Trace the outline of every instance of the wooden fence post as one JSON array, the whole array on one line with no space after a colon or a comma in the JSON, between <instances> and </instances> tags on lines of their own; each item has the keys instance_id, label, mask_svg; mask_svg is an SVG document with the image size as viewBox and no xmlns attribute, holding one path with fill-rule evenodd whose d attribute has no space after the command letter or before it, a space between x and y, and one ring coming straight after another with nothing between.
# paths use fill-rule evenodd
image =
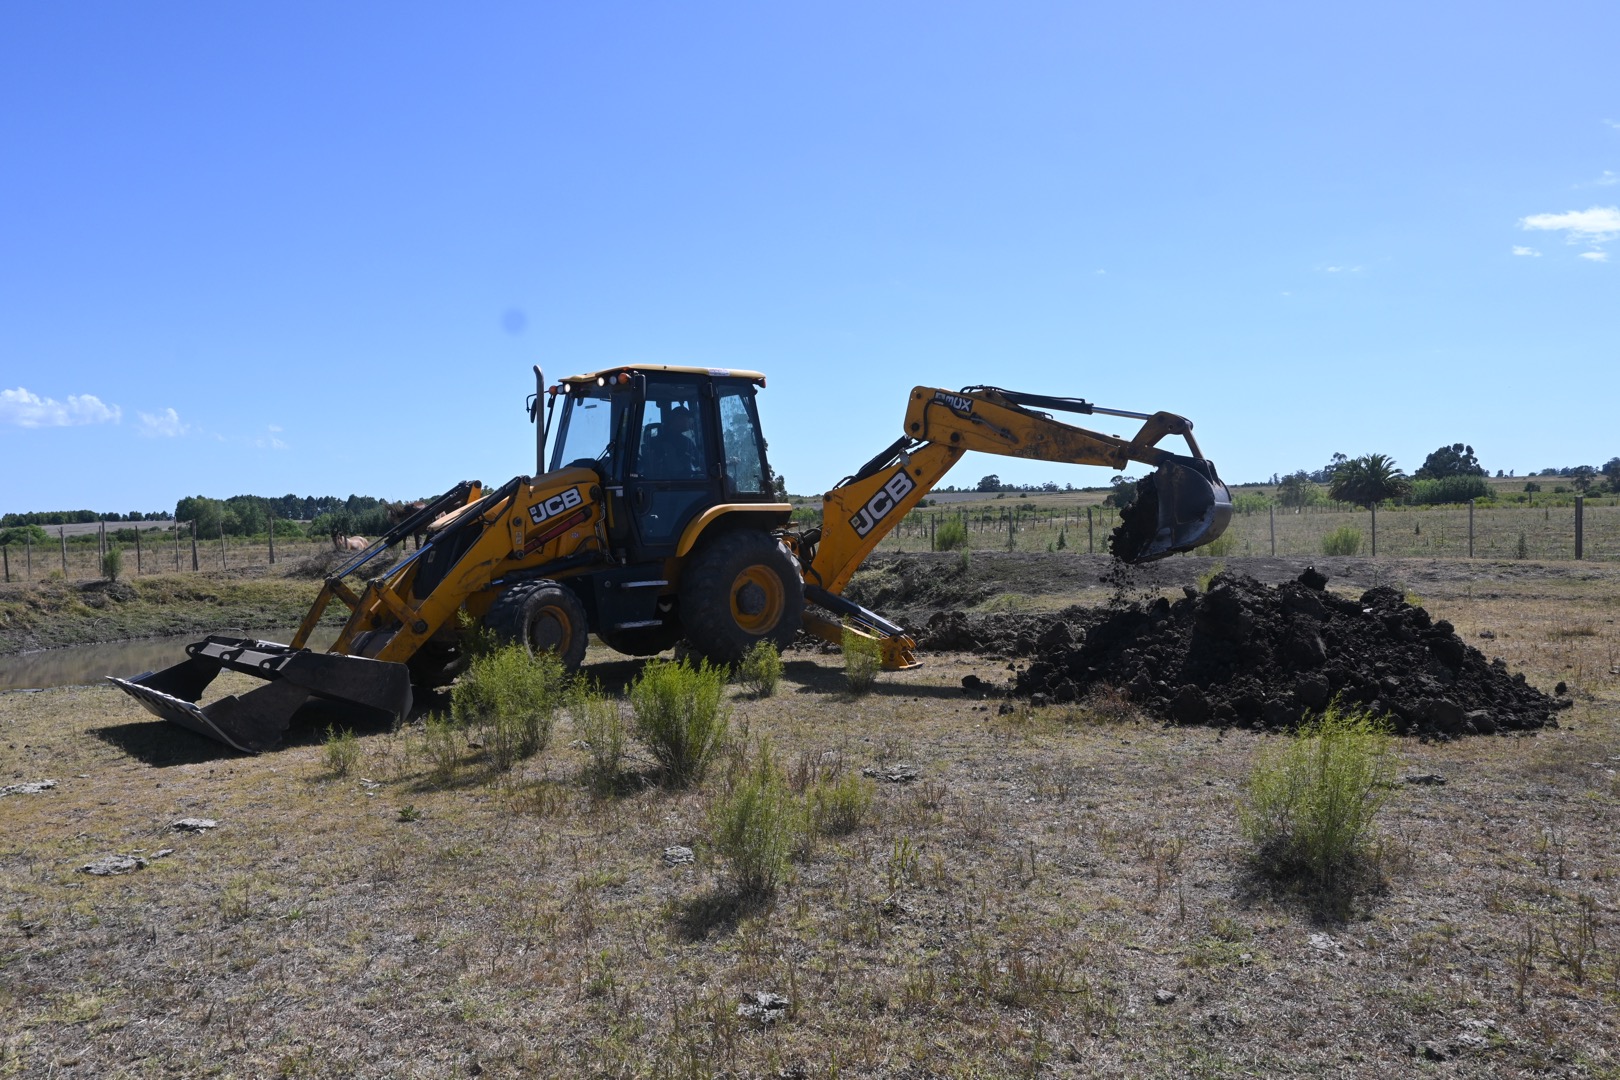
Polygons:
<instances>
[{"instance_id":1,"label":"wooden fence post","mask_svg":"<svg viewBox=\"0 0 1620 1080\"><path fill-rule=\"evenodd\" d=\"M61 555L64 577L68 576L68 568L67 551L65 537L65 526L59 526L59 537L61 548Z\"/></svg>"},{"instance_id":2,"label":"wooden fence post","mask_svg":"<svg viewBox=\"0 0 1620 1080\"><path fill-rule=\"evenodd\" d=\"M142 571L142 552L140 536L141 531L138 526L135 531L135 546L137 558L136 575L139 576Z\"/></svg>"},{"instance_id":3,"label":"wooden fence post","mask_svg":"<svg viewBox=\"0 0 1620 1080\"><path fill-rule=\"evenodd\" d=\"M1471 498L1469 501L1468 520L1468 556L1471 560L1474 556L1474 520L1475 500Z\"/></svg>"},{"instance_id":4,"label":"wooden fence post","mask_svg":"<svg viewBox=\"0 0 1620 1080\"><path fill-rule=\"evenodd\" d=\"M199 563L196 529L196 520L192 519L190 523L191 541L192 568L194 572L200 570Z\"/></svg>"},{"instance_id":5,"label":"wooden fence post","mask_svg":"<svg viewBox=\"0 0 1620 1080\"><path fill-rule=\"evenodd\" d=\"M225 535L223 531L223 520L222 516L219 525L219 537L221 548L221 555L222 569L228 569L226 558L226 546Z\"/></svg>"},{"instance_id":6,"label":"wooden fence post","mask_svg":"<svg viewBox=\"0 0 1620 1080\"><path fill-rule=\"evenodd\" d=\"M1274 503L1268 506L1268 512L1270 536L1270 552L1272 557L1276 556L1275 514Z\"/></svg>"},{"instance_id":7,"label":"wooden fence post","mask_svg":"<svg viewBox=\"0 0 1620 1080\"><path fill-rule=\"evenodd\" d=\"M31 572L31 538L25 541L25 552L27 580L31 581L32 577Z\"/></svg>"},{"instance_id":8,"label":"wooden fence post","mask_svg":"<svg viewBox=\"0 0 1620 1080\"><path fill-rule=\"evenodd\" d=\"M180 522L176 520L173 527L173 531L175 542L175 571L179 572L181 568Z\"/></svg>"},{"instance_id":9,"label":"wooden fence post","mask_svg":"<svg viewBox=\"0 0 1620 1080\"><path fill-rule=\"evenodd\" d=\"M1095 554L1093 515L1093 507L1087 506L1086 511L1088 538L1088 553Z\"/></svg>"},{"instance_id":10,"label":"wooden fence post","mask_svg":"<svg viewBox=\"0 0 1620 1080\"><path fill-rule=\"evenodd\" d=\"M1575 498L1575 515L1574 519L1575 529L1575 560L1583 560L1583 538L1584 496L1578 494Z\"/></svg>"},{"instance_id":11,"label":"wooden fence post","mask_svg":"<svg viewBox=\"0 0 1620 1080\"><path fill-rule=\"evenodd\" d=\"M1377 535L1376 512L1376 502L1370 506L1371 516L1371 553L1372 557L1377 557Z\"/></svg>"},{"instance_id":12,"label":"wooden fence post","mask_svg":"<svg viewBox=\"0 0 1620 1080\"><path fill-rule=\"evenodd\" d=\"M9 558L9 544L0 544L0 556L4 561L4 579L6 583L10 583Z\"/></svg>"},{"instance_id":13,"label":"wooden fence post","mask_svg":"<svg viewBox=\"0 0 1620 1080\"><path fill-rule=\"evenodd\" d=\"M274 542L275 520L272 512L268 515L269 521L269 563L274 566L276 559Z\"/></svg>"}]
</instances>

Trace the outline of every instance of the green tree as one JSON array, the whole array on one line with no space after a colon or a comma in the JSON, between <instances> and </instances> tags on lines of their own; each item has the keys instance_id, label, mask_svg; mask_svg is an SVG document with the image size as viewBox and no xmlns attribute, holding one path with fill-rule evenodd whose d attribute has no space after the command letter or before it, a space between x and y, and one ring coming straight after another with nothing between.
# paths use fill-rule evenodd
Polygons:
<instances>
[{"instance_id":1,"label":"green tree","mask_svg":"<svg viewBox=\"0 0 1620 1080\"><path fill-rule=\"evenodd\" d=\"M1395 461L1386 455L1374 453L1347 460L1335 467L1329 490L1330 497L1338 501L1352 503L1368 508L1387 500L1405 496L1411 490L1411 481L1396 465Z\"/></svg>"},{"instance_id":2,"label":"green tree","mask_svg":"<svg viewBox=\"0 0 1620 1080\"><path fill-rule=\"evenodd\" d=\"M1317 486L1311 482L1310 475L1306 470L1299 470L1281 478L1277 485L1277 500L1283 507L1300 507L1310 505L1317 496Z\"/></svg>"},{"instance_id":3,"label":"green tree","mask_svg":"<svg viewBox=\"0 0 1620 1080\"><path fill-rule=\"evenodd\" d=\"M1472 446L1459 442L1446 446L1442 446L1430 454L1414 475L1414 479L1442 479L1454 476L1486 476L1486 470L1479 465Z\"/></svg>"},{"instance_id":4,"label":"green tree","mask_svg":"<svg viewBox=\"0 0 1620 1080\"><path fill-rule=\"evenodd\" d=\"M1001 482L998 474L990 474L981 478L977 486L976 490L980 492L992 492L1001 490Z\"/></svg>"}]
</instances>

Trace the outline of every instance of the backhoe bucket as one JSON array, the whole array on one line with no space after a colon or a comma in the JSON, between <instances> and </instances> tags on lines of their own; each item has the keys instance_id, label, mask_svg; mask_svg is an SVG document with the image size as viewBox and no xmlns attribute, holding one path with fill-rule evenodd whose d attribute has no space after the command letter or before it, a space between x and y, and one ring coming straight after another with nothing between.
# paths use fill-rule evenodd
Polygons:
<instances>
[{"instance_id":1,"label":"backhoe bucket","mask_svg":"<svg viewBox=\"0 0 1620 1080\"><path fill-rule=\"evenodd\" d=\"M256 753L272 748L282 737L296 712L311 695L384 713L403 723L413 704L409 673L404 665L336 654L318 653L269 642L213 635L187 646L188 659L168 668L125 679L108 676L109 680L142 703L150 712L245 753ZM223 668L269 680L267 685L238 696L232 694L202 707L196 703L207 686Z\"/></svg>"},{"instance_id":2,"label":"backhoe bucket","mask_svg":"<svg viewBox=\"0 0 1620 1080\"><path fill-rule=\"evenodd\" d=\"M1196 458L1173 456L1138 484L1136 499L1123 511L1123 523L1113 531L1110 543L1114 557L1132 563L1152 561L1179 552L1191 551L1220 537L1232 517L1231 495L1210 462Z\"/></svg>"}]
</instances>

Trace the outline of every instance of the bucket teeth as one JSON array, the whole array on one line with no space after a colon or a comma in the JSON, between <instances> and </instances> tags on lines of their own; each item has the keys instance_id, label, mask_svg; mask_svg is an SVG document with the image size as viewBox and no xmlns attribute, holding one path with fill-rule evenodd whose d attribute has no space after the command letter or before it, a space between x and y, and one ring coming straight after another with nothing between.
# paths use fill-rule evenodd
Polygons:
<instances>
[{"instance_id":1,"label":"bucket teeth","mask_svg":"<svg viewBox=\"0 0 1620 1080\"><path fill-rule=\"evenodd\" d=\"M154 714L242 752L255 753L272 748L280 741L296 712L312 695L389 715L398 724L408 717L412 702L409 674L404 665L334 654L321 654L268 642L215 635L187 647L188 659L165 669L126 679L107 677ZM264 678L268 684L240 695L229 695L206 705L196 703L213 678L224 668Z\"/></svg>"}]
</instances>

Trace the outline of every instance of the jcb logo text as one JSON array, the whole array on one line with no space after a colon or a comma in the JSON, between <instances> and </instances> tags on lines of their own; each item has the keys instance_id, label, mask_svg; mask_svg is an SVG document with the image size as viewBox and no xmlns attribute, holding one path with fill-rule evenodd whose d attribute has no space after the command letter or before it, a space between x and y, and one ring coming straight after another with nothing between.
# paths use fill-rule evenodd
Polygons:
<instances>
[{"instance_id":1,"label":"jcb logo text","mask_svg":"<svg viewBox=\"0 0 1620 1080\"><path fill-rule=\"evenodd\" d=\"M575 487L528 508L528 513L533 523L537 525L551 517L579 506L583 500L581 489Z\"/></svg>"},{"instance_id":2,"label":"jcb logo text","mask_svg":"<svg viewBox=\"0 0 1620 1080\"><path fill-rule=\"evenodd\" d=\"M883 485L867 502L860 512L849 519L859 537L867 536L898 502L914 489L915 483L903 467Z\"/></svg>"}]
</instances>

